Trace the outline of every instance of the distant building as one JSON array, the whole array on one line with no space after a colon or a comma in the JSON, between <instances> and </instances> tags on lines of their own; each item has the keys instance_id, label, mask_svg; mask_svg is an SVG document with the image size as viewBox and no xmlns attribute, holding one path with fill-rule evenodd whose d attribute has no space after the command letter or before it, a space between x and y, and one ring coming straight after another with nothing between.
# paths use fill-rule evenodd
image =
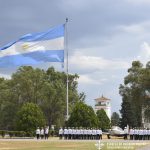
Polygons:
<instances>
[{"instance_id":1,"label":"distant building","mask_svg":"<svg viewBox=\"0 0 150 150\"><path fill-rule=\"evenodd\" d=\"M111 106L110 99L107 98L102 95L100 98L96 98L95 101L96 102L95 105L95 112L98 110L104 109L106 113L110 120L111 118Z\"/></svg>"}]
</instances>

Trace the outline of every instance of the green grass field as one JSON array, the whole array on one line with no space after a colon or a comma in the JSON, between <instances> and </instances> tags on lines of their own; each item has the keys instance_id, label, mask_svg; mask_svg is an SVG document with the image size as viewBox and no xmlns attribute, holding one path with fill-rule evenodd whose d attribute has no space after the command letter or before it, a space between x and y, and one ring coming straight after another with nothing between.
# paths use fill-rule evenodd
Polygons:
<instances>
[{"instance_id":1,"label":"green grass field","mask_svg":"<svg viewBox=\"0 0 150 150\"><path fill-rule=\"evenodd\" d=\"M96 141L58 141L60 140L54 141L49 141L51 140L45 141L12 141L14 140L9 141L5 141L1 140L0 143L0 150L96 150L98 149L95 144L96 144ZM105 150L109 149L114 150L119 150L117 149L123 150L127 150L125 149L132 150L136 150L137 147L141 147L141 145L138 145L138 146L134 144L130 145L129 144L128 142L118 142L120 143L112 142L108 142L110 143L104 142L100 142L105 145L100 149Z\"/></svg>"}]
</instances>

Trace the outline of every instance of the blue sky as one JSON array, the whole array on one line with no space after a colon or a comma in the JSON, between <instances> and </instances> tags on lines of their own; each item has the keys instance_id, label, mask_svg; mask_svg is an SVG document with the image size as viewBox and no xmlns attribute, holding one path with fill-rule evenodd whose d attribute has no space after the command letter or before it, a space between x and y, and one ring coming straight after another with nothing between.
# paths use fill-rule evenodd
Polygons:
<instances>
[{"instance_id":1,"label":"blue sky","mask_svg":"<svg viewBox=\"0 0 150 150\"><path fill-rule=\"evenodd\" d=\"M133 60L140 60L144 65L150 58L150 1L146 0L11 0L0 0L0 44L1 46L23 35L28 33L44 31L49 28L65 22L65 18L69 17L68 30L69 65L69 72L80 74L78 90L86 93L86 103L90 105L94 106L94 99L102 95L111 99L112 108L112 112L115 111L119 112L121 102L121 98L119 95L119 85L123 83L123 79L127 74L127 69L130 67ZM1 76L8 77L17 69L15 67L10 70L6 69L0 69ZM61 65L49 63L45 65L42 64L38 67L46 68L53 65L62 72Z\"/></svg>"}]
</instances>

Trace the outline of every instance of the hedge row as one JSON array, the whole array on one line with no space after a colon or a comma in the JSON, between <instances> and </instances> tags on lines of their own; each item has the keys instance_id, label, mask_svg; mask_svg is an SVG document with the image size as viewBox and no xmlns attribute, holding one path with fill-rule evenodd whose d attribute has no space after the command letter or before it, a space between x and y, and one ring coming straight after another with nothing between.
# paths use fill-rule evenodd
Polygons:
<instances>
[{"instance_id":1,"label":"hedge row","mask_svg":"<svg viewBox=\"0 0 150 150\"><path fill-rule=\"evenodd\" d=\"M0 130L0 137L1 135L4 139L5 135L9 135L10 139L12 137L32 137L36 135L32 132L16 131L10 131L4 130Z\"/></svg>"},{"instance_id":2,"label":"hedge row","mask_svg":"<svg viewBox=\"0 0 150 150\"><path fill-rule=\"evenodd\" d=\"M19 131L14 131L0 130L0 137L1 135L4 139L5 135L9 135L10 138L15 137L35 137L35 135L36 137L35 132L31 132ZM58 136L58 130L49 130L49 136Z\"/></svg>"}]
</instances>

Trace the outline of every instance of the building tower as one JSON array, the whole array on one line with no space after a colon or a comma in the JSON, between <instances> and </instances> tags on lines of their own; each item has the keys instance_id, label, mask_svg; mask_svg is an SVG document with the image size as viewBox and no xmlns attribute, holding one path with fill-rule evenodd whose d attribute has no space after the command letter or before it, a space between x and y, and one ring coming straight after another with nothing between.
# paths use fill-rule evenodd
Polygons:
<instances>
[{"instance_id":1,"label":"building tower","mask_svg":"<svg viewBox=\"0 0 150 150\"><path fill-rule=\"evenodd\" d=\"M95 112L98 110L104 109L106 113L110 120L111 120L111 108L110 99L107 98L102 95L100 98L96 98L95 101L96 102L95 105Z\"/></svg>"}]
</instances>

